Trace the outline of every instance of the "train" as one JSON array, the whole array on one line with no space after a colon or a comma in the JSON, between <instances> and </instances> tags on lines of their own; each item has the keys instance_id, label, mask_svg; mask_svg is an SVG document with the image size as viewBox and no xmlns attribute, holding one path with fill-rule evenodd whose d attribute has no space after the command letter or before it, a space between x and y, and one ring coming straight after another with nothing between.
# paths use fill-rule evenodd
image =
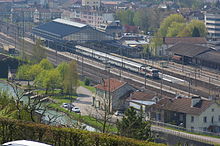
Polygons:
<instances>
[{"instance_id":1,"label":"train","mask_svg":"<svg viewBox=\"0 0 220 146\"><path fill-rule=\"evenodd\" d=\"M102 52L98 51L85 47L78 45L76 45L75 48L77 53L81 54L88 57L98 60L102 62L108 63L112 65L113 66L120 67L127 70L134 72L143 76L146 76L150 78L156 79L160 79L159 74L159 70L154 68L153 67L144 65L144 64L132 61L125 58L116 56Z\"/></svg>"}]
</instances>

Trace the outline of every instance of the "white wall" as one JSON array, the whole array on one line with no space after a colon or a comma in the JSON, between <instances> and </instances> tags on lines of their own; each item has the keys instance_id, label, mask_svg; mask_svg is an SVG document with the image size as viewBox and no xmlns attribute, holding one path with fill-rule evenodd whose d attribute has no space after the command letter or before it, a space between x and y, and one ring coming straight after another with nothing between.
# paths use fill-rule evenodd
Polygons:
<instances>
[{"instance_id":1,"label":"white wall","mask_svg":"<svg viewBox=\"0 0 220 146\"><path fill-rule=\"evenodd\" d=\"M212 125L220 126L219 115L220 117L220 106L216 104L213 104L208 108L200 115L193 115L187 114L186 117L186 128L191 129L191 127L194 127L194 129L201 130L203 130L204 127L208 128L211 124ZM205 124L203 121L203 117L207 116L205 117L207 117L207 121ZM194 116L194 122L191 122L191 116ZM213 124L211 121L213 115L214 116L214 120ZM214 109L214 111L211 110Z\"/></svg>"}]
</instances>

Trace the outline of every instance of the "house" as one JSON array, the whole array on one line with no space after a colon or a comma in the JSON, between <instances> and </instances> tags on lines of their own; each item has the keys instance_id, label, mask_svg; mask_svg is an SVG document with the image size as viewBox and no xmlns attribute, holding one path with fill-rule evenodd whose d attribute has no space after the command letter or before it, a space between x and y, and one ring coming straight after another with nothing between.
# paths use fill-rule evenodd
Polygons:
<instances>
[{"instance_id":1,"label":"house","mask_svg":"<svg viewBox=\"0 0 220 146\"><path fill-rule=\"evenodd\" d=\"M96 90L95 96L93 98L93 105L97 108L99 108L103 110L107 107L111 113L112 112L115 111L119 109L124 109L125 107L125 102L126 100L134 90L136 89L127 83L128 82L118 80L113 78L109 78L111 79L105 79L102 84L99 84L95 86Z\"/></svg>"},{"instance_id":2,"label":"house","mask_svg":"<svg viewBox=\"0 0 220 146\"><path fill-rule=\"evenodd\" d=\"M187 129L196 130L208 131L215 132L220 132L220 106L217 102L209 100L202 99L201 97L197 97L187 98L179 97L172 99L168 98L164 98L162 99L151 107L151 120L159 121L161 122L173 124L179 126L181 125Z\"/></svg>"},{"instance_id":3,"label":"house","mask_svg":"<svg viewBox=\"0 0 220 146\"><path fill-rule=\"evenodd\" d=\"M203 37L163 37L162 40L163 38L163 42L162 46L158 48L158 54L162 56L165 55L167 55L167 49L179 43L190 44L196 45L207 46L207 42L205 38Z\"/></svg>"},{"instance_id":4,"label":"house","mask_svg":"<svg viewBox=\"0 0 220 146\"><path fill-rule=\"evenodd\" d=\"M133 107L137 112L141 112L142 111L144 115L144 118L145 116L147 120L148 119L150 118L150 110L149 110L151 106L151 105L156 104L157 101L159 101L159 96L156 95L156 94L149 92L138 91L131 93L129 98L126 100L128 109L129 107Z\"/></svg>"}]
</instances>

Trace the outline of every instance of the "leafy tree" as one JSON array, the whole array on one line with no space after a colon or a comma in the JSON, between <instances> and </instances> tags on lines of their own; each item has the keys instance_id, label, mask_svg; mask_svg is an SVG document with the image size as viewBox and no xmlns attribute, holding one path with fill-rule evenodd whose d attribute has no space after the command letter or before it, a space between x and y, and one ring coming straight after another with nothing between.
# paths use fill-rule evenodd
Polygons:
<instances>
[{"instance_id":1,"label":"leafy tree","mask_svg":"<svg viewBox=\"0 0 220 146\"><path fill-rule=\"evenodd\" d=\"M119 135L128 137L143 140L150 140L152 138L151 131L150 127L151 127L150 123L145 121L144 120L141 113L139 114L131 107L125 112L125 116L121 119L123 120L117 122L117 126L119 133Z\"/></svg>"},{"instance_id":2,"label":"leafy tree","mask_svg":"<svg viewBox=\"0 0 220 146\"><path fill-rule=\"evenodd\" d=\"M28 85L29 85L29 81L32 79L31 76L30 72L31 66L29 65L23 65L19 67L18 70L16 74L16 78L18 78L20 80L27 80L28 81Z\"/></svg>"},{"instance_id":3,"label":"leafy tree","mask_svg":"<svg viewBox=\"0 0 220 146\"><path fill-rule=\"evenodd\" d=\"M46 57L45 50L41 45L42 45L41 40L38 39L36 42L36 44L34 46L33 50L33 54L34 54L32 58L35 63L39 63L40 61Z\"/></svg>"},{"instance_id":4,"label":"leafy tree","mask_svg":"<svg viewBox=\"0 0 220 146\"><path fill-rule=\"evenodd\" d=\"M63 62L59 64L56 69L58 70L61 76L62 82L64 79L64 77L67 71L69 66L67 62Z\"/></svg>"},{"instance_id":5,"label":"leafy tree","mask_svg":"<svg viewBox=\"0 0 220 146\"><path fill-rule=\"evenodd\" d=\"M148 18L148 14L146 10L145 9L141 9L137 11L134 13L134 16L133 21L135 25L140 27L141 30L147 31L149 27Z\"/></svg>"},{"instance_id":6,"label":"leafy tree","mask_svg":"<svg viewBox=\"0 0 220 146\"><path fill-rule=\"evenodd\" d=\"M47 59L42 59L39 64L42 68L42 69L49 70L54 68L53 64Z\"/></svg>"},{"instance_id":7,"label":"leafy tree","mask_svg":"<svg viewBox=\"0 0 220 146\"><path fill-rule=\"evenodd\" d=\"M43 71L43 69L39 64L35 64L30 67L30 72L31 80L34 80L37 76L38 75Z\"/></svg>"},{"instance_id":8,"label":"leafy tree","mask_svg":"<svg viewBox=\"0 0 220 146\"><path fill-rule=\"evenodd\" d=\"M179 23L184 23L185 21L182 15L177 14L173 14L164 19L160 26L159 30L158 30L160 38L161 37L166 37L168 29L169 29L170 26L171 28L172 23L176 22Z\"/></svg>"},{"instance_id":9,"label":"leafy tree","mask_svg":"<svg viewBox=\"0 0 220 146\"><path fill-rule=\"evenodd\" d=\"M64 89L65 93L70 94L71 94L71 95L76 93L76 90L78 86L78 76L77 69L77 65L75 61L71 61L69 64L68 70L66 72L64 78Z\"/></svg>"},{"instance_id":10,"label":"leafy tree","mask_svg":"<svg viewBox=\"0 0 220 146\"><path fill-rule=\"evenodd\" d=\"M205 37L206 35L206 29L205 24L201 21L197 20L193 20L187 25L186 26L178 35L178 36L183 37L191 37L192 35L193 29L196 28L199 30L199 33L201 37Z\"/></svg>"},{"instance_id":11,"label":"leafy tree","mask_svg":"<svg viewBox=\"0 0 220 146\"><path fill-rule=\"evenodd\" d=\"M192 34L192 37L200 37L200 33L197 27L194 27Z\"/></svg>"},{"instance_id":12,"label":"leafy tree","mask_svg":"<svg viewBox=\"0 0 220 146\"><path fill-rule=\"evenodd\" d=\"M59 73L58 70L54 69L50 69L52 70L45 70L43 71L38 75L34 81L34 84L37 85L37 86L45 89L45 94L49 93L47 92L51 90L53 91L56 88L60 88L61 84L61 78Z\"/></svg>"},{"instance_id":13,"label":"leafy tree","mask_svg":"<svg viewBox=\"0 0 220 146\"><path fill-rule=\"evenodd\" d=\"M170 37L175 37L185 28L186 24L184 23L173 22L169 28L168 27L167 35L165 36Z\"/></svg>"},{"instance_id":14,"label":"leafy tree","mask_svg":"<svg viewBox=\"0 0 220 146\"><path fill-rule=\"evenodd\" d=\"M126 24L131 25L135 24L133 22L134 14L135 13L131 10L120 10L116 12L116 18L120 20L123 25Z\"/></svg>"}]
</instances>

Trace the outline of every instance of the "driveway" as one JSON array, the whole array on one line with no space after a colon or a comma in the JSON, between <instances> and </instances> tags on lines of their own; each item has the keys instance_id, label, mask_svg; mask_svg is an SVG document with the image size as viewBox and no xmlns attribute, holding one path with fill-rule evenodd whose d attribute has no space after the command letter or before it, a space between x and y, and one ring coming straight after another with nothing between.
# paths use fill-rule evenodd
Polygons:
<instances>
[{"instance_id":1,"label":"driveway","mask_svg":"<svg viewBox=\"0 0 220 146\"><path fill-rule=\"evenodd\" d=\"M79 88L78 86L76 93L77 91L78 96L77 100L73 103L76 107L79 107L81 112L81 115L91 115L94 111L95 110L92 106L92 92L89 90L81 86Z\"/></svg>"},{"instance_id":2,"label":"driveway","mask_svg":"<svg viewBox=\"0 0 220 146\"><path fill-rule=\"evenodd\" d=\"M73 103L75 106L80 108L81 114L82 115L88 115L99 119L103 119L104 115L104 111L96 109L93 105L92 107L92 97L93 93L89 90L81 86L77 88L77 92L78 96L77 100ZM113 115L110 116L109 114L110 117L109 118L113 121L111 122L116 122L117 119L121 117L117 117Z\"/></svg>"}]
</instances>

